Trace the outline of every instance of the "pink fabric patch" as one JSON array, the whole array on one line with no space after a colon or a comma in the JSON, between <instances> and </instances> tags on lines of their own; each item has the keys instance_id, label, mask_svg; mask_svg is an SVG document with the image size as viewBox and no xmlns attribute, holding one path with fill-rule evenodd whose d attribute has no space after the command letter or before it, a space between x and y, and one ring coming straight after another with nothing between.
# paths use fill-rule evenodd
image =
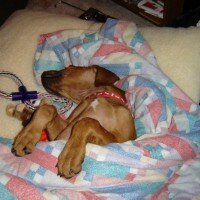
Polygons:
<instances>
[{"instance_id":1,"label":"pink fabric patch","mask_svg":"<svg viewBox=\"0 0 200 200\"><path fill-rule=\"evenodd\" d=\"M37 188L36 188L31 184L18 177L12 177L8 182L6 185L7 189L11 191L19 200L27 200L31 199L38 200L43 200L45 199L42 195L38 190Z\"/></svg>"},{"instance_id":2,"label":"pink fabric patch","mask_svg":"<svg viewBox=\"0 0 200 200\"><path fill-rule=\"evenodd\" d=\"M38 44L43 44L46 40L47 39L53 36L54 35L56 35L57 38L59 34L60 35L61 34L63 30L58 30L60 31L57 31L53 33L49 33L41 35L40 35L39 39Z\"/></svg>"},{"instance_id":3,"label":"pink fabric patch","mask_svg":"<svg viewBox=\"0 0 200 200\"><path fill-rule=\"evenodd\" d=\"M176 149L184 161L187 161L185 160L193 158L197 155L196 154L188 142L183 139L170 135L164 135L166 136L156 137L153 139L164 144L166 144L166 145L171 147L172 148Z\"/></svg>"},{"instance_id":4,"label":"pink fabric patch","mask_svg":"<svg viewBox=\"0 0 200 200\"><path fill-rule=\"evenodd\" d=\"M11 149L8 147L4 145L1 145L1 152L0 154L1 160L5 162L5 166L8 165L10 170L11 169L14 170L14 169L18 171L19 174L24 175L25 175L30 168L30 167L32 164L32 162L30 161L28 161L22 157L19 157L21 158L15 156L11 153Z\"/></svg>"},{"instance_id":5,"label":"pink fabric patch","mask_svg":"<svg viewBox=\"0 0 200 200\"><path fill-rule=\"evenodd\" d=\"M124 180L114 177L107 177L99 175L96 175L96 173L93 177L92 184L96 187L102 187L109 186L115 184L123 184L124 182Z\"/></svg>"},{"instance_id":6,"label":"pink fabric patch","mask_svg":"<svg viewBox=\"0 0 200 200\"><path fill-rule=\"evenodd\" d=\"M173 97L174 95L174 98L179 97L177 98L182 99L189 102L194 103L189 97L190 96L188 96L179 88L174 84L174 86L170 92Z\"/></svg>"},{"instance_id":7,"label":"pink fabric patch","mask_svg":"<svg viewBox=\"0 0 200 200\"><path fill-rule=\"evenodd\" d=\"M57 173L57 168L54 166L56 165L58 160L57 158L38 149L35 149L32 154L30 154L24 157L27 159L42 166L55 173Z\"/></svg>"},{"instance_id":8,"label":"pink fabric patch","mask_svg":"<svg viewBox=\"0 0 200 200\"><path fill-rule=\"evenodd\" d=\"M145 57L152 51L149 46L145 43L142 45L141 46L139 50L139 54L140 54Z\"/></svg>"},{"instance_id":9,"label":"pink fabric patch","mask_svg":"<svg viewBox=\"0 0 200 200\"><path fill-rule=\"evenodd\" d=\"M156 100L154 101L147 106L149 110L151 116L155 127L157 126L160 115L161 114L162 106L161 102L158 100Z\"/></svg>"},{"instance_id":10,"label":"pink fabric patch","mask_svg":"<svg viewBox=\"0 0 200 200\"><path fill-rule=\"evenodd\" d=\"M87 198L85 199L92 200L97 200L102 199L100 200L105 200L108 198L102 197L100 198L98 197L93 193L89 191L82 191L84 192L80 192Z\"/></svg>"},{"instance_id":11,"label":"pink fabric patch","mask_svg":"<svg viewBox=\"0 0 200 200\"><path fill-rule=\"evenodd\" d=\"M181 99L179 99L175 98L176 103L178 107L182 110L187 111L189 111L191 106L191 102L187 102Z\"/></svg>"},{"instance_id":12,"label":"pink fabric patch","mask_svg":"<svg viewBox=\"0 0 200 200\"><path fill-rule=\"evenodd\" d=\"M132 51L133 50L129 47L123 44L119 43L117 44L102 44L102 45L97 51L94 56L95 57L99 57L108 55L112 53L116 53L121 52L126 53L124 52L131 53Z\"/></svg>"},{"instance_id":13,"label":"pink fabric patch","mask_svg":"<svg viewBox=\"0 0 200 200\"><path fill-rule=\"evenodd\" d=\"M175 133L179 131L178 130L175 122L173 118L172 117L171 123L169 128L170 132L174 133L173 132Z\"/></svg>"},{"instance_id":14,"label":"pink fabric patch","mask_svg":"<svg viewBox=\"0 0 200 200\"><path fill-rule=\"evenodd\" d=\"M122 36L125 31L130 23L129 22L121 21L117 24L114 34L114 41L118 41L119 39L120 38L124 38Z\"/></svg>"},{"instance_id":15,"label":"pink fabric patch","mask_svg":"<svg viewBox=\"0 0 200 200\"><path fill-rule=\"evenodd\" d=\"M136 175L131 173L129 173L125 178L126 181L133 181L135 179Z\"/></svg>"}]
</instances>

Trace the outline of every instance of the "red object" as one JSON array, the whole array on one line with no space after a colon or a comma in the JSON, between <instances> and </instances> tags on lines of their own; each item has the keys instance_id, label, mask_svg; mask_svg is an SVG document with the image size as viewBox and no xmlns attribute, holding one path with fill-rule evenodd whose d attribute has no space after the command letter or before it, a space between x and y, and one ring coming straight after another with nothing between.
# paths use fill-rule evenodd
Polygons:
<instances>
[{"instance_id":1,"label":"red object","mask_svg":"<svg viewBox=\"0 0 200 200\"><path fill-rule=\"evenodd\" d=\"M43 130L41 134L40 141L47 141L47 131L45 130Z\"/></svg>"},{"instance_id":2,"label":"red object","mask_svg":"<svg viewBox=\"0 0 200 200\"><path fill-rule=\"evenodd\" d=\"M147 2L143 5L154 10L157 8L154 3L148 2Z\"/></svg>"},{"instance_id":3,"label":"red object","mask_svg":"<svg viewBox=\"0 0 200 200\"><path fill-rule=\"evenodd\" d=\"M116 100L122 104L122 105L126 105L127 101L126 103L126 99L122 98L122 97L111 92L103 91L105 92L98 92L94 95L99 96L101 96L107 98L112 98Z\"/></svg>"}]
</instances>

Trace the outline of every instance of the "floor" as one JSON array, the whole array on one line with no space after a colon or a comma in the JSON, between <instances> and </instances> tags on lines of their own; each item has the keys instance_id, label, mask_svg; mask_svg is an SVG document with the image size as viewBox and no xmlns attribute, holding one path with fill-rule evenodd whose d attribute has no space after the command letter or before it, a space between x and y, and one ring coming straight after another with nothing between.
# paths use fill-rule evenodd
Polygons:
<instances>
[{"instance_id":1,"label":"floor","mask_svg":"<svg viewBox=\"0 0 200 200\"><path fill-rule=\"evenodd\" d=\"M138 26L154 26L154 25L141 17L137 15L115 3L111 0L83 0L85 1L79 0L62 0L69 4L74 5L72 6L65 4L58 0L29 0L27 7L28 9L37 10L43 10L54 13L59 13L66 14L78 17L79 16L85 11L82 10L86 10L91 7L95 8L106 14L116 18L130 21L134 21ZM74 6L79 8L79 9L72 7Z\"/></svg>"}]
</instances>

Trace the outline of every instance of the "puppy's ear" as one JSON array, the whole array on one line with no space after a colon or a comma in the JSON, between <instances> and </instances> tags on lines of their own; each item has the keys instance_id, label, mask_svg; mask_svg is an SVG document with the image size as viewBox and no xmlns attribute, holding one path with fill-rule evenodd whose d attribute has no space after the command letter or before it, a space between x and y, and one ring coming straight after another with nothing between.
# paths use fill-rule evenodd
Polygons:
<instances>
[{"instance_id":1,"label":"puppy's ear","mask_svg":"<svg viewBox=\"0 0 200 200\"><path fill-rule=\"evenodd\" d=\"M96 71L95 86L98 86L96 87L100 86L113 85L117 80L118 82L119 78L117 75L110 71L104 68L98 66L94 66L94 67Z\"/></svg>"}]
</instances>

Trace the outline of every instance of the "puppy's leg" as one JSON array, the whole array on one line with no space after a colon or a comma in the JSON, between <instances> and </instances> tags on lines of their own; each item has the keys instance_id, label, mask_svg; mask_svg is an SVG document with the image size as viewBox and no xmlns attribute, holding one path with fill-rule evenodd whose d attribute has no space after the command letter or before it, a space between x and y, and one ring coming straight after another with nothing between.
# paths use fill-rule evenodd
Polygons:
<instances>
[{"instance_id":1,"label":"puppy's leg","mask_svg":"<svg viewBox=\"0 0 200 200\"><path fill-rule=\"evenodd\" d=\"M81 165L84 159L86 147L86 145L88 142L100 145L105 145L109 143L116 142L117 142L117 140L114 136L114 135L106 131L100 124L97 120L89 118L84 118L79 121L74 125L71 136L68 142L65 146L58 159L58 165L57 163L58 170L58 174L67 178L71 178L72 177L76 174L81 171Z\"/></svg>"},{"instance_id":2,"label":"puppy's leg","mask_svg":"<svg viewBox=\"0 0 200 200\"><path fill-rule=\"evenodd\" d=\"M57 112L54 106L46 104L41 103L41 104L35 112L31 120L26 127L24 127L16 137L14 140L12 151L12 153L16 155L17 156L23 156L28 153L31 153L33 150L36 144L39 140L42 132L42 130L44 130L49 122L54 118L57 113Z\"/></svg>"},{"instance_id":3,"label":"puppy's leg","mask_svg":"<svg viewBox=\"0 0 200 200\"><path fill-rule=\"evenodd\" d=\"M84 100L80 103L78 105L70 115L67 120L67 121L69 124L82 114L84 110L88 107L89 104L90 106L91 100L86 99Z\"/></svg>"},{"instance_id":4,"label":"puppy's leg","mask_svg":"<svg viewBox=\"0 0 200 200\"><path fill-rule=\"evenodd\" d=\"M56 139L60 134L67 126L67 121L63 119L58 115L60 114L58 114L47 124L46 129L48 133L48 140L51 141L56 140Z\"/></svg>"},{"instance_id":5,"label":"puppy's leg","mask_svg":"<svg viewBox=\"0 0 200 200\"><path fill-rule=\"evenodd\" d=\"M85 110L87 109L91 102L92 101L87 99L83 101L79 104L78 105L73 111L67 119L66 122L66 126L65 131L60 132L60 133L56 139L57 140L63 139L64 140L68 139L70 136L72 128L77 121Z\"/></svg>"}]
</instances>

